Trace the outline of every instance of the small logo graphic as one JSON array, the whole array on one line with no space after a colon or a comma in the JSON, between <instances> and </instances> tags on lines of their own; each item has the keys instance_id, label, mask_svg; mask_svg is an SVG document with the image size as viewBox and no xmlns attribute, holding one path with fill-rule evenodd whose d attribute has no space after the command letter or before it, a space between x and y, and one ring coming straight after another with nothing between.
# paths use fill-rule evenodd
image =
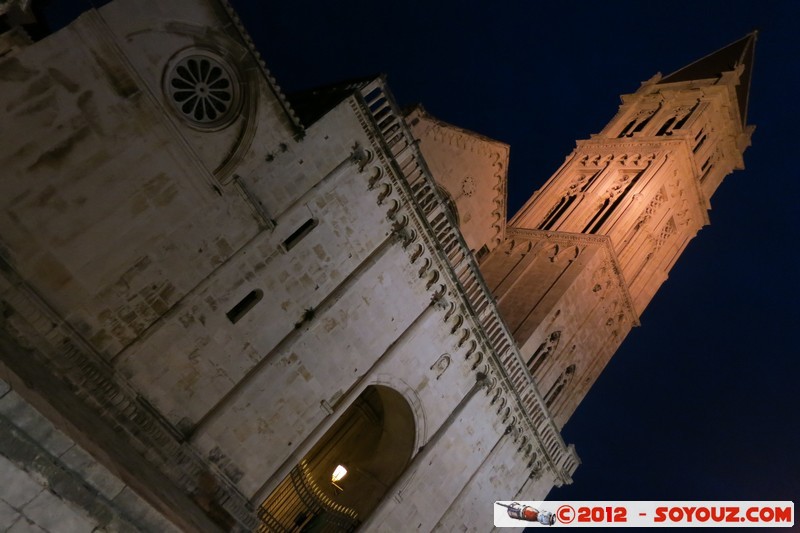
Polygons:
<instances>
[{"instance_id":1,"label":"small logo graphic","mask_svg":"<svg viewBox=\"0 0 800 533\"><path fill-rule=\"evenodd\" d=\"M569 505L561 505L556 512L559 522L566 524L568 524L574 521L576 513L573 507Z\"/></svg>"},{"instance_id":2,"label":"small logo graphic","mask_svg":"<svg viewBox=\"0 0 800 533\"><path fill-rule=\"evenodd\" d=\"M507 504L495 502L498 506L506 508L507 513L510 518L531 522L537 522L541 524L550 526L554 524L556 520L556 516L552 512L537 509L533 507L514 502Z\"/></svg>"}]
</instances>

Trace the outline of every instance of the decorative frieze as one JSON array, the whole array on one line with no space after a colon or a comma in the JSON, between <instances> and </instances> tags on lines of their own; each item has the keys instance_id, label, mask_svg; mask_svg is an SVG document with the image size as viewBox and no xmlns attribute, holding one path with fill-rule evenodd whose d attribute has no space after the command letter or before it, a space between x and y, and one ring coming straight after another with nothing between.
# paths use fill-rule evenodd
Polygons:
<instances>
[{"instance_id":1,"label":"decorative frieze","mask_svg":"<svg viewBox=\"0 0 800 533\"><path fill-rule=\"evenodd\" d=\"M453 310L464 307L468 312L448 315L449 328L457 348L467 348L466 356L472 368L505 385L508 396L502 409L498 412L501 422L519 426L518 431L543 444L544 459L560 483L568 482L579 462L572 449L564 444L523 362L513 339L492 303L493 299L480 274L479 270L454 221L448 217L444 199L440 195L411 135L402 121L382 82L379 78L361 90L364 100L362 106L352 105L366 131L373 131L377 160L386 165L386 171L374 186L385 180L391 181L392 189L383 199L388 203L396 199L400 204L393 217L407 216L415 238L408 242L409 260L422 261L420 268L427 280L426 287L433 292L432 298L444 298ZM383 157L381 151L394 155L392 160ZM415 244L423 245L424 250L416 249ZM379 112L381 117L380 123L374 117ZM542 421L534 424L534 417Z\"/></svg>"}]
</instances>

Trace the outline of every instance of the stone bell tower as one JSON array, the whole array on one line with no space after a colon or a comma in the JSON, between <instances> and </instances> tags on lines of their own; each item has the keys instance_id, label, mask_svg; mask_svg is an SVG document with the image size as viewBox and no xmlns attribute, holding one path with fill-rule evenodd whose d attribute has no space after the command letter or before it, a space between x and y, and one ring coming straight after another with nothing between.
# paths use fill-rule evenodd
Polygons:
<instances>
[{"instance_id":1,"label":"stone bell tower","mask_svg":"<svg viewBox=\"0 0 800 533\"><path fill-rule=\"evenodd\" d=\"M756 33L752 34L665 77L658 75L644 83L634 94L623 96L619 112L600 133L579 142L561 167L510 221L505 243L493 251L482 264L482 270L528 366L558 424L563 426L663 282L688 243L709 220L710 198L727 173L744 167L742 156L754 128L745 123Z\"/></svg>"}]
</instances>

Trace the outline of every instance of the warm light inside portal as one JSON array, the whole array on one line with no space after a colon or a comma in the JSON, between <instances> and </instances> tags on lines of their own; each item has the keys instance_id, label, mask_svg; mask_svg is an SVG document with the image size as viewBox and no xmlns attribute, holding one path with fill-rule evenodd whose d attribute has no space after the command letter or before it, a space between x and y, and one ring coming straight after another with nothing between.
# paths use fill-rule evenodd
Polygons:
<instances>
[{"instance_id":1,"label":"warm light inside portal","mask_svg":"<svg viewBox=\"0 0 800 533\"><path fill-rule=\"evenodd\" d=\"M344 478L347 473L347 469L342 465L338 465L333 472L331 479L334 484Z\"/></svg>"}]
</instances>

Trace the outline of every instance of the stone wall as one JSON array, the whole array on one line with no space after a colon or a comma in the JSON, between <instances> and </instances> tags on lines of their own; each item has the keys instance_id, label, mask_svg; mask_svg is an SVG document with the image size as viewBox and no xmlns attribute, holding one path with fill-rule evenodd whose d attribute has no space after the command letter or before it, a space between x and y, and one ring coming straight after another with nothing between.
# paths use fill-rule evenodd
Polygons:
<instances>
[{"instance_id":1,"label":"stone wall","mask_svg":"<svg viewBox=\"0 0 800 533\"><path fill-rule=\"evenodd\" d=\"M91 531L179 531L163 516L140 497L114 474L96 460L83 448L55 427L51 422L13 390L7 382L0 380L0 480L0 530L14 532L33 532L40 531L85 533Z\"/></svg>"}]
</instances>

